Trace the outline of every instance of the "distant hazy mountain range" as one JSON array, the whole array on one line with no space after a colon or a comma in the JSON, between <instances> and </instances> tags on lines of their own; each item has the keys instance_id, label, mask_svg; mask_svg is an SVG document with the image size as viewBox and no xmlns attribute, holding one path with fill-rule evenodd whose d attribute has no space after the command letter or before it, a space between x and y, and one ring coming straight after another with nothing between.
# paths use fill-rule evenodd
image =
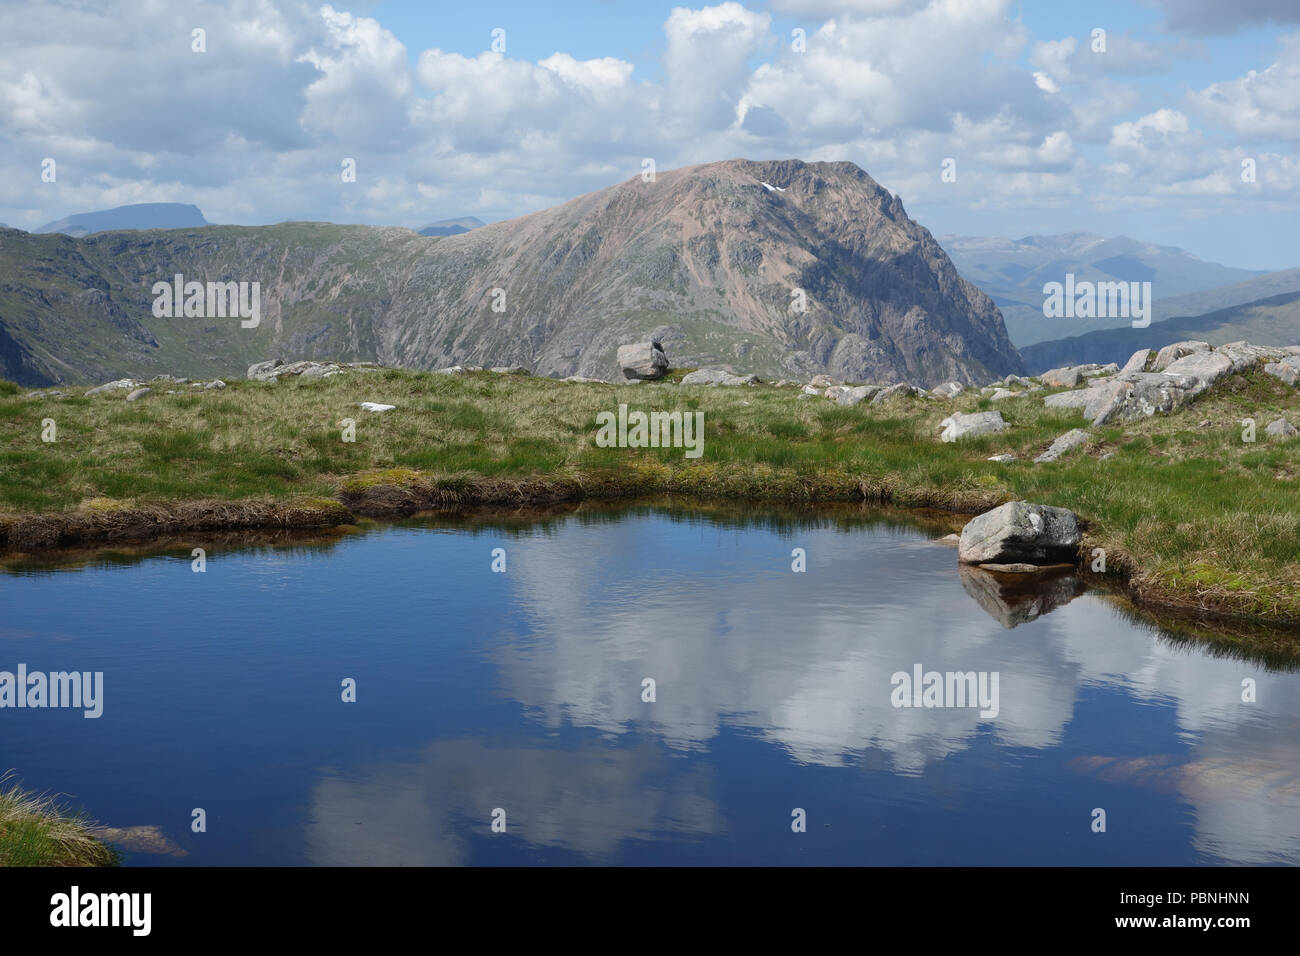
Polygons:
<instances>
[{"instance_id":1,"label":"distant hazy mountain range","mask_svg":"<svg viewBox=\"0 0 1300 956\"><path fill-rule=\"evenodd\" d=\"M611 376L618 344L660 340L675 366L724 365L770 377L798 377L825 371L842 379L933 385L948 379L982 383L1023 368L990 298L961 276L930 233L907 216L900 201L852 163L756 162L733 160L660 173L653 183L638 177L535 214L432 240L406 229L312 223L98 233L82 239L7 230L0 235L0 375L34 385L58 381L96 382L131 374L236 375L252 362L274 357L359 359L425 369L457 364L522 364L541 374ZM244 329L237 318L153 316L151 287L180 273L188 282L260 282L261 325Z\"/></svg>"},{"instance_id":2,"label":"distant hazy mountain range","mask_svg":"<svg viewBox=\"0 0 1300 956\"><path fill-rule=\"evenodd\" d=\"M441 220L426 226L418 230L420 235L437 237L457 235L486 225L474 216Z\"/></svg>"},{"instance_id":3,"label":"distant hazy mountain range","mask_svg":"<svg viewBox=\"0 0 1300 956\"><path fill-rule=\"evenodd\" d=\"M1187 339L1201 340L1217 346L1228 342L1246 340L1256 344L1282 346L1300 344L1300 292L1293 291L1201 315L1169 319L1146 329L1136 329L1126 326L1028 346L1020 350L1028 370L1032 374L1069 364L1116 362L1122 364L1139 348L1156 348ZM1290 271L1300 280L1300 269Z\"/></svg>"},{"instance_id":4,"label":"distant hazy mountain range","mask_svg":"<svg viewBox=\"0 0 1300 956\"><path fill-rule=\"evenodd\" d=\"M193 228L209 224L197 206L183 203L142 203L122 206L113 209L77 214L46 224L35 230L36 233L60 233L76 237L81 237L102 231L125 230Z\"/></svg>"},{"instance_id":5,"label":"distant hazy mountain range","mask_svg":"<svg viewBox=\"0 0 1300 956\"><path fill-rule=\"evenodd\" d=\"M1045 236L1031 236L1020 239L948 236L938 238L961 274L991 296L1002 311L1010 338L1019 347L1048 340L1078 336L1094 330L1113 329L1126 321L1113 318L1045 318L1043 285L1052 282L1064 282L1067 273L1073 273L1077 282L1150 282L1155 303L1153 321L1239 303L1219 302L1202 308L1187 298L1191 295L1252 279L1265 274L1204 261L1178 248L1146 243L1124 237L1107 238L1084 232Z\"/></svg>"}]
</instances>

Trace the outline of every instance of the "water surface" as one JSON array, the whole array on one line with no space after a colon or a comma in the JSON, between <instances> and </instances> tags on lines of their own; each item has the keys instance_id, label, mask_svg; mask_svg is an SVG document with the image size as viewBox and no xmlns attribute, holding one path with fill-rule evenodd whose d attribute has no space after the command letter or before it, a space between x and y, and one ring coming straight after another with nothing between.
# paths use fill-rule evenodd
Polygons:
<instances>
[{"instance_id":1,"label":"water surface","mask_svg":"<svg viewBox=\"0 0 1300 956\"><path fill-rule=\"evenodd\" d=\"M859 512L833 517L723 518L638 506L624 511L585 510L540 521L416 521L344 537L324 546L209 548L205 573L192 572L189 547L158 556L0 574L0 669L104 671L104 716L93 721L72 710L0 710L0 763L30 788L60 792L109 827L155 826L179 854L127 852L134 864L1106 864L1297 863L1300 853L1300 673L1159 630L1068 576L1020 591L989 575L958 573L954 551L933 542L937 531ZM997 716L970 707L896 708L892 674L927 669L998 674ZM206 810L207 832L190 832L192 809ZM792 572L794 548L805 549L807 572ZM356 680L356 703L341 700L345 678ZM807 832L792 832L794 809L805 811ZM504 549L506 572L491 571L496 549ZM1093 832L1095 809L1105 810L1106 832ZM505 810L505 833L490 827L496 809ZM655 701L643 701L645 679L654 679Z\"/></svg>"}]
</instances>

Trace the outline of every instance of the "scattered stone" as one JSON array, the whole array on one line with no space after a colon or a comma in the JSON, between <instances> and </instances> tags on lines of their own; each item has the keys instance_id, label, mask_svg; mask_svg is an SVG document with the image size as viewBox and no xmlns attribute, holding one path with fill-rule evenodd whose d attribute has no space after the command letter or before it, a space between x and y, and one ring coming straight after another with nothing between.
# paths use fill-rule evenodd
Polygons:
<instances>
[{"instance_id":1,"label":"scattered stone","mask_svg":"<svg viewBox=\"0 0 1300 956\"><path fill-rule=\"evenodd\" d=\"M1300 355L1289 355L1276 362L1264 365L1264 371L1268 374L1274 376L1288 385L1294 386L1300 383Z\"/></svg>"},{"instance_id":2,"label":"scattered stone","mask_svg":"<svg viewBox=\"0 0 1300 956\"><path fill-rule=\"evenodd\" d=\"M937 386L931 390L930 394L940 398L953 398L960 394L965 390L965 386L961 383L956 381L950 381Z\"/></svg>"},{"instance_id":3,"label":"scattered stone","mask_svg":"<svg viewBox=\"0 0 1300 956\"><path fill-rule=\"evenodd\" d=\"M650 380L659 379L668 371L669 362L660 343L655 340L619 346L617 353L617 363L624 377L628 379Z\"/></svg>"},{"instance_id":4,"label":"scattered stone","mask_svg":"<svg viewBox=\"0 0 1300 956\"><path fill-rule=\"evenodd\" d=\"M1192 355L1198 352L1207 352L1212 348L1208 342L1198 341L1184 341L1165 346L1159 350L1151 367L1151 371L1156 372L1163 371L1176 361L1184 357Z\"/></svg>"},{"instance_id":5,"label":"scattered stone","mask_svg":"<svg viewBox=\"0 0 1300 956\"><path fill-rule=\"evenodd\" d=\"M1076 515L1070 510L1020 501L1013 501L980 515L966 524L960 535L959 561L973 564L1048 564L1075 560L1081 538Z\"/></svg>"},{"instance_id":6,"label":"scattered stone","mask_svg":"<svg viewBox=\"0 0 1300 956\"><path fill-rule=\"evenodd\" d=\"M265 381L276 378L275 369L282 367L286 363L281 359L275 359L250 365L246 374L246 379L250 380Z\"/></svg>"},{"instance_id":7,"label":"scattered stone","mask_svg":"<svg viewBox=\"0 0 1300 956\"><path fill-rule=\"evenodd\" d=\"M823 374L818 374L813 377L809 383L813 388L824 389L837 384L830 376Z\"/></svg>"},{"instance_id":8,"label":"scattered stone","mask_svg":"<svg viewBox=\"0 0 1300 956\"><path fill-rule=\"evenodd\" d=\"M803 386L802 391L803 395L818 396L822 395L822 390L810 384Z\"/></svg>"},{"instance_id":9,"label":"scattered stone","mask_svg":"<svg viewBox=\"0 0 1300 956\"><path fill-rule=\"evenodd\" d=\"M372 412L382 412L395 409L395 405L365 401L357 403L359 408Z\"/></svg>"},{"instance_id":10,"label":"scattered stone","mask_svg":"<svg viewBox=\"0 0 1300 956\"><path fill-rule=\"evenodd\" d=\"M999 387L995 388L989 399L993 401L998 401L1009 398L1013 398L1025 394L1024 392L1014 391L1004 388Z\"/></svg>"},{"instance_id":11,"label":"scattered stone","mask_svg":"<svg viewBox=\"0 0 1300 956\"><path fill-rule=\"evenodd\" d=\"M1208 419L1199 422L1198 427L1204 428L1211 426L1211 421Z\"/></svg>"},{"instance_id":12,"label":"scattered stone","mask_svg":"<svg viewBox=\"0 0 1300 956\"><path fill-rule=\"evenodd\" d=\"M184 384L188 382L189 378L177 377L167 374L161 374L153 377L152 382L159 383L165 383Z\"/></svg>"},{"instance_id":13,"label":"scattered stone","mask_svg":"<svg viewBox=\"0 0 1300 956\"><path fill-rule=\"evenodd\" d=\"M1088 432L1081 429L1074 429L1056 438L1046 451L1034 459L1034 463L1054 462L1066 453L1085 444L1090 436Z\"/></svg>"},{"instance_id":14,"label":"scattered stone","mask_svg":"<svg viewBox=\"0 0 1300 956\"><path fill-rule=\"evenodd\" d=\"M1121 370L1117 364L1112 362L1102 366L1096 366L1086 370L1084 373L1084 378L1090 378L1113 375L1117 373Z\"/></svg>"},{"instance_id":15,"label":"scattered stone","mask_svg":"<svg viewBox=\"0 0 1300 956\"><path fill-rule=\"evenodd\" d=\"M1079 386L1083 380L1083 371L1079 366L1063 367L1043 372L1039 377L1044 384L1051 387L1059 387L1074 388Z\"/></svg>"},{"instance_id":16,"label":"scattered stone","mask_svg":"<svg viewBox=\"0 0 1300 956\"><path fill-rule=\"evenodd\" d=\"M987 460L992 462L1005 463L1018 460L1016 455L1008 453L998 454L999 455L990 456Z\"/></svg>"},{"instance_id":17,"label":"scattered stone","mask_svg":"<svg viewBox=\"0 0 1300 956\"><path fill-rule=\"evenodd\" d=\"M531 375L531 372L525 367L521 365L513 365L509 366L499 366L490 368L489 371L500 374L523 375Z\"/></svg>"},{"instance_id":18,"label":"scattered stone","mask_svg":"<svg viewBox=\"0 0 1300 956\"><path fill-rule=\"evenodd\" d=\"M1101 455L1098 460L1103 461L1109 460L1115 457L1116 453L1115 451L1110 451Z\"/></svg>"},{"instance_id":19,"label":"scattered stone","mask_svg":"<svg viewBox=\"0 0 1300 956\"><path fill-rule=\"evenodd\" d=\"M148 387L142 387L134 390L126 396L126 401L133 402L151 393L152 389Z\"/></svg>"},{"instance_id":20,"label":"scattered stone","mask_svg":"<svg viewBox=\"0 0 1300 956\"><path fill-rule=\"evenodd\" d=\"M456 365L440 369L435 370L435 374L463 374L484 371L483 367L475 366L469 366Z\"/></svg>"},{"instance_id":21,"label":"scattered stone","mask_svg":"<svg viewBox=\"0 0 1300 956\"><path fill-rule=\"evenodd\" d=\"M86 397L111 391L118 390L133 390L141 387L144 383L128 378L113 381L88 390L85 394Z\"/></svg>"},{"instance_id":22,"label":"scattered stone","mask_svg":"<svg viewBox=\"0 0 1300 956\"><path fill-rule=\"evenodd\" d=\"M836 404L843 406L855 406L865 400L874 400L874 397L884 390L882 386L876 385L863 385L850 387L841 387L835 397Z\"/></svg>"},{"instance_id":23,"label":"scattered stone","mask_svg":"<svg viewBox=\"0 0 1300 956\"><path fill-rule=\"evenodd\" d=\"M943 420L939 426L943 431L941 437L943 442L950 443L964 438L1004 431L1007 425L1000 412L996 411L969 413L957 413Z\"/></svg>"},{"instance_id":24,"label":"scattered stone","mask_svg":"<svg viewBox=\"0 0 1300 956\"><path fill-rule=\"evenodd\" d=\"M564 382L594 384L610 384L602 379L571 375L560 380Z\"/></svg>"},{"instance_id":25,"label":"scattered stone","mask_svg":"<svg viewBox=\"0 0 1300 956\"><path fill-rule=\"evenodd\" d=\"M756 375L740 376L722 369L699 369L684 376L680 384L685 385L734 386L757 384L759 380Z\"/></svg>"},{"instance_id":26,"label":"scattered stone","mask_svg":"<svg viewBox=\"0 0 1300 956\"><path fill-rule=\"evenodd\" d=\"M953 533L937 539L937 543L946 546L955 547L959 547L960 538L959 534Z\"/></svg>"},{"instance_id":27,"label":"scattered stone","mask_svg":"<svg viewBox=\"0 0 1300 956\"><path fill-rule=\"evenodd\" d=\"M1285 418L1279 418L1268 425L1266 429L1266 434L1272 437L1290 438L1300 434L1300 431Z\"/></svg>"},{"instance_id":28,"label":"scattered stone","mask_svg":"<svg viewBox=\"0 0 1300 956\"><path fill-rule=\"evenodd\" d=\"M1145 371L1152 354L1151 350L1147 349L1140 349L1132 355L1120 371L1123 372L1140 372Z\"/></svg>"},{"instance_id":29,"label":"scattered stone","mask_svg":"<svg viewBox=\"0 0 1300 956\"><path fill-rule=\"evenodd\" d=\"M925 394L925 390L906 383L900 383L881 389L872 396L870 404L880 404L896 397L917 397Z\"/></svg>"}]
</instances>

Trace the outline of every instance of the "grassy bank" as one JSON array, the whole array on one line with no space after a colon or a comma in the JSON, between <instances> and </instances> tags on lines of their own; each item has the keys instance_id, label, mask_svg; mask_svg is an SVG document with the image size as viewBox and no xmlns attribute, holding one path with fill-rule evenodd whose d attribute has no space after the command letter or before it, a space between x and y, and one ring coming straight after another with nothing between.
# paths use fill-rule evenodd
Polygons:
<instances>
[{"instance_id":1,"label":"grassy bank","mask_svg":"<svg viewBox=\"0 0 1300 956\"><path fill-rule=\"evenodd\" d=\"M92 834L92 825L82 817L70 814L52 798L31 794L0 779L0 866L102 866L117 863L117 854Z\"/></svg>"},{"instance_id":2,"label":"grassy bank","mask_svg":"<svg viewBox=\"0 0 1300 956\"><path fill-rule=\"evenodd\" d=\"M577 498L663 494L774 501L872 501L974 513L1015 497L1070 508L1087 521L1086 549L1105 548L1108 574L1122 576L1138 600L1284 621L1300 619L1300 442L1266 438L1263 426L1283 414L1300 423L1298 391L1258 372L1234 376L1179 413L1094 429L1089 445L1053 464L1031 462L1058 434L1085 425L1078 411L1044 409L1040 394L992 403L972 393L953 400L899 399L877 406L840 407L789 387L687 388L671 383L628 385L579 384L487 373L457 376L394 371L275 383L234 382L223 391L165 393L166 386L131 404L119 393L86 397L71 389L64 398L0 395L0 546L25 549L141 531L156 523L173 532L194 521L199 529L339 523L356 514L408 513L425 507L539 503ZM705 412L704 455L688 460L681 449L597 448L595 416L621 403L636 409ZM937 423L952 412L998 408L1012 427L1007 432L952 444L937 441ZM1258 443L1242 443L1240 421L1249 415L1258 421ZM393 411L372 414L354 406L360 400L397 405ZM355 419L355 442L342 441L342 418ZM41 441L43 420L53 419L58 441ZM985 459L1007 451L1021 459L1002 465Z\"/></svg>"}]
</instances>

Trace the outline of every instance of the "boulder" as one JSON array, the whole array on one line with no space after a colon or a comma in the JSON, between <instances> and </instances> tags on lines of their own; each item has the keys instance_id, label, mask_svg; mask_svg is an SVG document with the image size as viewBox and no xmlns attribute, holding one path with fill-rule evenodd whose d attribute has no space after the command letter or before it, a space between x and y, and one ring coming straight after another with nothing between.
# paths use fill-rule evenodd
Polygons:
<instances>
[{"instance_id":1,"label":"boulder","mask_svg":"<svg viewBox=\"0 0 1300 956\"><path fill-rule=\"evenodd\" d=\"M1023 391L1015 391L1000 387L996 387L990 396L990 400L994 401L998 401L1009 398L1013 398L1025 394Z\"/></svg>"},{"instance_id":2,"label":"boulder","mask_svg":"<svg viewBox=\"0 0 1300 956\"><path fill-rule=\"evenodd\" d=\"M684 376L680 384L685 385L736 386L758 384L758 379L756 375L740 376L721 369L699 369Z\"/></svg>"},{"instance_id":3,"label":"boulder","mask_svg":"<svg viewBox=\"0 0 1300 956\"><path fill-rule=\"evenodd\" d=\"M509 366L499 366L490 368L489 371L500 374L523 375L531 375L530 371L525 367L521 365L513 365Z\"/></svg>"},{"instance_id":4,"label":"boulder","mask_svg":"<svg viewBox=\"0 0 1300 956\"><path fill-rule=\"evenodd\" d=\"M879 404L896 397L911 397L925 394L924 390L907 383L899 383L880 389L870 398L871 404Z\"/></svg>"},{"instance_id":5,"label":"boulder","mask_svg":"<svg viewBox=\"0 0 1300 956\"><path fill-rule=\"evenodd\" d=\"M1079 365L1054 369L1042 373L1039 377L1044 384L1051 387L1075 388L1082 384L1083 378L1083 370Z\"/></svg>"},{"instance_id":6,"label":"boulder","mask_svg":"<svg viewBox=\"0 0 1300 956\"><path fill-rule=\"evenodd\" d=\"M1038 565L1072 561L1076 559L1081 536L1076 515L1070 510L1020 501L1013 501L980 515L966 524L961 533L959 548L959 561L972 564L1025 564Z\"/></svg>"},{"instance_id":7,"label":"boulder","mask_svg":"<svg viewBox=\"0 0 1300 956\"><path fill-rule=\"evenodd\" d=\"M965 386L961 383L956 381L948 381L932 389L930 394L940 398L953 398L960 394L965 390Z\"/></svg>"},{"instance_id":8,"label":"boulder","mask_svg":"<svg viewBox=\"0 0 1300 956\"><path fill-rule=\"evenodd\" d=\"M1131 356L1120 371L1123 372L1141 372L1146 370L1146 366L1151 356L1151 350L1147 349L1140 349Z\"/></svg>"},{"instance_id":9,"label":"boulder","mask_svg":"<svg viewBox=\"0 0 1300 956\"><path fill-rule=\"evenodd\" d=\"M1290 438L1300 434L1299 430L1284 418L1280 418L1269 424L1266 429L1266 434L1271 437L1286 438Z\"/></svg>"},{"instance_id":10,"label":"boulder","mask_svg":"<svg viewBox=\"0 0 1300 956\"><path fill-rule=\"evenodd\" d=\"M133 402L138 400L151 393L152 389L148 387L142 387L134 390L126 396L126 401Z\"/></svg>"},{"instance_id":11,"label":"boulder","mask_svg":"<svg viewBox=\"0 0 1300 956\"><path fill-rule=\"evenodd\" d=\"M836 404L843 406L853 406L863 401L872 399L884 389L880 385L863 385L850 387L840 387L835 396Z\"/></svg>"},{"instance_id":12,"label":"boulder","mask_svg":"<svg viewBox=\"0 0 1300 956\"><path fill-rule=\"evenodd\" d=\"M1088 432L1081 429L1074 429L1056 438L1046 451L1034 459L1035 463L1053 462L1069 451L1086 444L1090 436Z\"/></svg>"},{"instance_id":13,"label":"boulder","mask_svg":"<svg viewBox=\"0 0 1300 956\"><path fill-rule=\"evenodd\" d=\"M253 364L249 366L246 376L247 380L266 381L276 378L275 369L282 367L286 363L281 359L276 359Z\"/></svg>"},{"instance_id":14,"label":"boulder","mask_svg":"<svg viewBox=\"0 0 1300 956\"><path fill-rule=\"evenodd\" d=\"M1159 350L1150 370L1156 372L1164 371L1170 365L1177 360L1197 352L1209 351L1211 347L1208 342L1198 341L1184 341L1165 346Z\"/></svg>"},{"instance_id":15,"label":"boulder","mask_svg":"<svg viewBox=\"0 0 1300 956\"><path fill-rule=\"evenodd\" d=\"M111 391L120 390L128 390L137 389L141 387L144 383L131 379L119 379L88 390L85 394L86 397Z\"/></svg>"},{"instance_id":16,"label":"boulder","mask_svg":"<svg viewBox=\"0 0 1300 956\"><path fill-rule=\"evenodd\" d=\"M1279 379L1288 385L1293 386L1300 382L1300 356L1292 355L1283 358L1276 362L1267 364L1263 367L1266 373Z\"/></svg>"},{"instance_id":17,"label":"boulder","mask_svg":"<svg viewBox=\"0 0 1300 956\"><path fill-rule=\"evenodd\" d=\"M382 412L394 409L396 406L389 404L385 404L367 401L357 403L359 407L370 412Z\"/></svg>"},{"instance_id":18,"label":"boulder","mask_svg":"<svg viewBox=\"0 0 1300 956\"><path fill-rule=\"evenodd\" d=\"M816 387L810 384L802 386L802 394L812 396L819 396L823 394L823 390Z\"/></svg>"},{"instance_id":19,"label":"boulder","mask_svg":"<svg viewBox=\"0 0 1300 956\"><path fill-rule=\"evenodd\" d=\"M1017 460L1017 456L1009 453L997 454L999 455L990 456L987 460L992 462L1003 463L1013 462Z\"/></svg>"},{"instance_id":20,"label":"boulder","mask_svg":"<svg viewBox=\"0 0 1300 956\"><path fill-rule=\"evenodd\" d=\"M964 438L1004 431L1007 425L1000 412L996 411L969 413L957 413L943 420L939 426L943 431L941 437L943 442L950 443Z\"/></svg>"},{"instance_id":21,"label":"boulder","mask_svg":"<svg viewBox=\"0 0 1300 956\"><path fill-rule=\"evenodd\" d=\"M225 381L218 379L206 383L202 387L206 390L218 390L225 389L227 386Z\"/></svg>"},{"instance_id":22,"label":"boulder","mask_svg":"<svg viewBox=\"0 0 1300 956\"><path fill-rule=\"evenodd\" d=\"M621 345L617 351L617 363L625 379L649 380L660 379L669 369L669 362L660 343L652 341Z\"/></svg>"},{"instance_id":23,"label":"boulder","mask_svg":"<svg viewBox=\"0 0 1300 956\"><path fill-rule=\"evenodd\" d=\"M830 376L823 374L818 374L813 377L809 383L812 387L820 389L825 389L837 384Z\"/></svg>"},{"instance_id":24,"label":"boulder","mask_svg":"<svg viewBox=\"0 0 1300 956\"><path fill-rule=\"evenodd\" d=\"M1289 354L1286 348L1261 346L1256 346L1244 341L1238 341L1223 345L1216 349L1216 353L1231 360L1232 364L1232 372L1239 372L1255 366L1260 360L1277 361L1284 360Z\"/></svg>"}]
</instances>

